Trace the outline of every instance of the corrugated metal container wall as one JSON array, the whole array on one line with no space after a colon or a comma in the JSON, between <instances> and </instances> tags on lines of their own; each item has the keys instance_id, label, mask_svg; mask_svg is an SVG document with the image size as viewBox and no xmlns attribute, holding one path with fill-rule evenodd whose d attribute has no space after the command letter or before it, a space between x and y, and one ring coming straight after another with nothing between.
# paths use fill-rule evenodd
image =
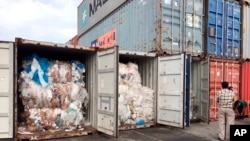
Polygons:
<instances>
[{"instance_id":1,"label":"corrugated metal container wall","mask_svg":"<svg viewBox=\"0 0 250 141\"><path fill-rule=\"evenodd\" d=\"M250 84L250 62L244 62L242 65L242 78L241 93L241 99L245 100L248 104L249 106L250 102L250 86L249 88ZM245 115L250 116L250 109L248 105L245 111Z\"/></svg>"},{"instance_id":2,"label":"corrugated metal container wall","mask_svg":"<svg viewBox=\"0 0 250 141\"><path fill-rule=\"evenodd\" d=\"M78 36L76 34L71 40L71 45L76 46L78 45Z\"/></svg>"},{"instance_id":3,"label":"corrugated metal container wall","mask_svg":"<svg viewBox=\"0 0 250 141\"><path fill-rule=\"evenodd\" d=\"M200 61L197 61L193 58L192 57L190 73L191 77L190 81L190 119L192 120L196 120L200 118L200 98L201 80L201 68Z\"/></svg>"},{"instance_id":4,"label":"corrugated metal container wall","mask_svg":"<svg viewBox=\"0 0 250 141\"><path fill-rule=\"evenodd\" d=\"M102 46L112 41L103 42L103 37L107 37L111 31L115 37L112 36L115 44L119 45L121 49L131 51L151 52L158 50L170 54L180 53L185 51L191 54L201 54L203 45L202 32L203 0L177 0L173 1L169 0L157 0L143 1L129 0L105 18L84 33L80 32L82 27L80 26L82 21L82 16L78 16L78 28L79 44L82 45ZM82 3L78 8L78 15L82 15L82 10L84 3Z\"/></svg>"},{"instance_id":5,"label":"corrugated metal container wall","mask_svg":"<svg viewBox=\"0 0 250 141\"><path fill-rule=\"evenodd\" d=\"M153 0L145 2L141 2L134 0L130 0L124 4L117 10L109 16L101 21L96 25L88 31L82 35L78 35L79 39L78 44L83 45L100 46L100 41L101 36L115 29L115 38L116 44L120 46L120 48L130 51L141 51L148 52L154 50L156 50L155 43L157 35L158 35L156 29L157 25L156 20L157 22L157 1Z\"/></svg>"},{"instance_id":6,"label":"corrugated metal container wall","mask_svg":"<svg viewBox=\"0 0 250 141\"><path fill-rule=\"evenodd\" d=\"M221 62L215 61L211 61L210 64L210 94L210 119L217 119L218 117L218 104L216 100L216 95L219 90L221 90L221 83L223 80L223 71L224 73L223 63Z\"/></svg>"},{"instance_id":7,"label":"corrugated metal container wall","mask_svg":"<svg viewBox=\"0 0 250 141\"><path fill-rule=\"evenodd\" d=\"M215 0L209 0L208 8L207 39L207 48L205 49L208 54L214 57L233 58L239 58L240 56L240 47L241 21L241 8L238 2L235 1L231 2L232 1L219 0L213 1Z\"/></svg>"},{"instance_id":8,"label":"corrugated metal container wall","mask_svg":"<svg viewBox=\"0 0 250 141\"><path fill-rule=\"evenodd\" d=\"M183 15L187 16L183 19L185 19L184 30L184 41L185 43L184 48L185 52L189 53L190 54L201 54L203 51L203 0L184 0L185 4L185 14Z\"/></svg>"},{"instance_id":9,"label":"corrugated metal container wall","mask_svg":"<svg viewBox=\"0 0 250 141\"><path fill-rule=\"evenodd\" d=\"M162 27L161 31L162 35L162 43L161 48L168 54L172 54L184 52L184 51L191 54L198 54L202 53L203 42L202 35L202 26L203 6L203 2L202 0L196 1L198 0L186 0L182 1L180 0L176 1L172 1L172 2L169 0L162 3ZM185 19L184 21L183 23L183 19ZM181 12L186 11L183 13Z\"/></svg>"},{"instance_id":10,"label":"corrugated metal container wall","mask_svg":"<svg viewBox=\"0 0 250 141\"><path fill-rule=\"evenodd\" d=\"M217 59L211 59L210 64L210 107L210 119L215 120L219 119L218 118L218 104L216 100L216 96L219 90L220 92L221 88L221 83L222 81L226 81L230 83L228 84L231 86L233 86L234 92L237 97L239 97L240 79L240 65L238 61L229 60Z\"/></svg>"},{"instance_id":11,"label":"corrugated metal container wall","mask_svg":"<svg viewBox=\"0 0 250 141\"><path fill-rule=\"evenodd\" d=\"M242 56L245 60L247 57L249 60L250 56L250 46L249 48L250 42L249 38L250 36L250 4L249 6L250 2L250 1L247 3L243 4L243 27L242 25L243 29L242 30L243 34L243 38L242 43L243 41L242 52Z\"/></svg>"}]
</instances>

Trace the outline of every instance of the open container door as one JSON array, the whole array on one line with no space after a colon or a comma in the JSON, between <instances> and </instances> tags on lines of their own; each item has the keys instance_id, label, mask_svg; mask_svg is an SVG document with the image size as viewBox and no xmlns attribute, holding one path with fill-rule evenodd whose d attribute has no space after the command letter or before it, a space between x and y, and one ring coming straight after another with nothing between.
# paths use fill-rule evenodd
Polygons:
<instances>
[{"instance_id":1,"label":"open container door","mask_svg":"<svg viewBox=\"0 0 250 141\"><path fill-rule=\"evenodd\" d=\"M209 117L210 113L209 108L209 87L210 89L209 82L209 77L210 71L209 73L210 68L209 63L210 65L209 61L210 63L209 59L207 60L201 61L201 84L200 95L201 93L200 99L201 103L200 101L200 111L201 116L200 116L202 121L209 123Z\"/></svg>"},{"instance_id":2,"label":"open container door","mask_svg":"<svg viewBox=\"0 0 250 141\"><path fill-rule=\"evenodd\" d=\"M97 75L98 79L97 100L98 105L97 106L97 130L106 134L116 137L118 136L118 83L118 47L112 47L110 48L98 51L97 54L98 59L97 60Z\"/></svg>"},{"instance_id":3,"label":"open container door","mask_svg":"<svg viewBox=\"0 0 250 141\"><path fill-rule=\"evenodd\" d=\"M178 55L159 57L158 60L158 82L157 103L157 123L176 127L184 128L184 117L185 95L185 91L186 93L185 86L185 54L180 54L182 55Z\"/></svg>"},{"instance_id":4,"label":"open container door","mask_svg":"<svg viewBox=\"0 0 250 141\"><path fill-rule=\"evenodd\" d=\"M13 123L14 119L13 112L13 95L14 97L13 90L13 69L14 65L13 58L13 43L5 42L0 42L0 90L0 108L1 106L0 115L0 126L1 124L0 133L0 138L13 138Z\"/></svg>"}]
</instances>

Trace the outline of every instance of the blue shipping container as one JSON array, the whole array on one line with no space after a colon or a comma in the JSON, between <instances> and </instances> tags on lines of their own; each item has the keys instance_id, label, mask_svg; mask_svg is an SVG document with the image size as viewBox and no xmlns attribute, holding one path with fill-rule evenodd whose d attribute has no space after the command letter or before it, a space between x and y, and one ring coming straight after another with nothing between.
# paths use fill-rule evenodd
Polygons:
<instances>
[{"instance_id":1,"label":"blue shipping container","mask_svg":"<svg viewBox=\"0 0 250 141\"><path fill-rule=\"evenodd\" d=\"M216 57L235 58L239 58L240 56L240 46L241 24L241 7L238 2L237 4L235 1L217 0L209 0L208 9L208 22L207 49L207 53L212 56Z\"/></svg>"},{"instance_id":2,"label":"blue shipping container","mask_svg":"<svg viewBox=\"0 0 250 141\"><path fill-rule=\"evenodd\" d=\"M86 18L87 13L83 10L87 4L83 1L78 8L78 33L79 39L78 44L87 46L91 45L100 47L106 47L113 44L119 45L121 49L131 51L149 52L156 51L161 51L170 54L176 54L184 52L197 55L202 53L203 47L202 19L203 15L203 0L139 0L128 0L115 10L107 15L102 19L86 30L84 30L84 26L80 26L82 21L82 17ZM110 38L111 35L116 36L111 39ZM85 15L81 16L84 12ZM110 2L116 0L110 0ZM102 7L96 7L100 9Z\"/></svg>"}]
</instances>

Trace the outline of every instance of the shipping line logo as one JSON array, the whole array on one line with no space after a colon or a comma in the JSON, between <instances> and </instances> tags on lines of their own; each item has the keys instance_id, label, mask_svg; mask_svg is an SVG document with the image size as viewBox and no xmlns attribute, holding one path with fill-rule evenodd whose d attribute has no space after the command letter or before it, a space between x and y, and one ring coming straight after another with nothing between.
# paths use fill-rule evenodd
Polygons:
<instances>
[{"instance_id":1,"label":"shipping line logo","mask_svg":"<svg viewBox=\"0 0 250 141\"><path fill-rule=\"evenodd\" d=\"M113 29L100 36L98 38L91 42L91 46L93 47L106 48L116 45L116 29Z\"/></svg>"},{"instance_id":2,"label":"shipping line logo","mask_svg":"<svg viewBox=\"0 0 250 141\"><path fill-rule=\"evenodd\" d=\"M83 5L81 12L81 26L83 29L86 25L87 27L88 21L89 23L89 18L90 18L95 15L95 14L98 10L100 8L104 6L108 1L109 0L93 0L92 3L86 4Z\"/></svg>"},{"instance_id":3,"label":"shipping line logo","mask_svg":"<svg viewBox=\"0 0 250 141\"><path fill-rule=\"evenodd\" d=\"M84 4L81 11L81 25L82 29L84 27L88 24L88 16L89 14L88 13L89 9L87 4Z\"/></svg>"}]
</instances>

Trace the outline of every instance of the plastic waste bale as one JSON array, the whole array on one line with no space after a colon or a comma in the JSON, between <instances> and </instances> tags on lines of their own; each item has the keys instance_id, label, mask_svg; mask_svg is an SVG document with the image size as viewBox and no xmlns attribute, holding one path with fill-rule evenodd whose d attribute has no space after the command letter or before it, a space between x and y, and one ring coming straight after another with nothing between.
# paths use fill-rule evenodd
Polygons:
<instances>
[{"instance_id":1,"label":"plastic waste bale","mask_svg":"<svg viewBox=\"0 0 250 141\"><path fill-rule=\"evenodd\" d=\"M85 84L83 80L84 79L84 75L83 75L85 72L85 66L81 63L79 61L75 60L76 61L72 61L70 62L72 66L72 78L71 82L77 83L75 82L80 82L81 85L82 83L82 87L85 87Z\"/></svg>"},{"instance_id":2,"label":"plastic waste bale","mask_svg":"<svg viewBox=\"0 0 250 141\"><path fill-rule=\"evenodd\" d=\"M49 76L49 82L52 83L64 83L71 82L72 78L72 68L71 64L65 62L59 61L55 61L51 64L53 65L48 69L47 75Z\"/></svg>"},{"instance_id":3,"label":"plastic waste bale","mask_svg":"<svg viewBox=\"0 0 250 141\"><path fill-rule=\"evenodd\" d=\"M89 96L85 88L83 88L80 84L76 83L74 83L62 84L60 83L55 85L55 93L60 96L61 106L62 109L66 109L69 105L72 102L77 100L83 103L85 108L87 108L88 103L89 99Z\"/></svg>"},{"instance_id":4,"label":"plastic waste bale","mask_svg":"<svg viewBox=\"0 0 250 141\"><path fill-rule=\"evenodd\" d=\"M33 81L27 78L22 84L21 96L23 104L24 106L25 104L26 108L37 108L48 107L52 108L51 99L52 101L53 94L52 89L48 87L44 88L39 85L38 85Z\"/></svg>"},{"instance_id":5,"label":"plastic waste bale","mask_svg":"<svg viewBox=\"0 0 250 141\"><path fill-rule=\"evenodd\" d=\"M64 124L67 128L68 127L74 126L75 127L79 126L83 119L83 113L81 109L82 107L82 105L80 101L75 101L71 103L68 109L63 111L61 115L62 120L63 118Z\"/></svg>"},{"instance_id":6,"label":"plastic waste bale","mask_svg":"<svg viewBox=\"0 0 250 141\"><path fill-rule=\"evenodd\" d=\"M83 110L87 109L89 101L89 96L85 88L84 78L85 68L83 64L76 60L68 62L59 61L57 60L49 62L46 58L40 58L35 54L31 55L33 56L27 57L23 60L22 65L23 70L20 72L18 92L21 94L19 96L24 107L24 111L20 110L20 117L21 121L25 123L27 127L27 130L31 132L48 130L49 131L57 129L61 130L66 129L80 129L81 125L89 125L85 118L86 114Z\"/></svg>"},{"instance_id":7,"label":"plastic waste bale","mask_svg":"<svg viewBox=\"0 0 250 141\"><path fill-rule=\"evenodd\" d=\"M146 122L151 121L155 118L153 116L154 114L153 106L154 98L154 91L148 87L142 86L141 82L141 78L138 69L138 65L130 62L127 64L119 63L119 106L118 110L119 116L119 125L128 124L134 124L141 125L145 123Z\"/></svg>"}]
</instances>

